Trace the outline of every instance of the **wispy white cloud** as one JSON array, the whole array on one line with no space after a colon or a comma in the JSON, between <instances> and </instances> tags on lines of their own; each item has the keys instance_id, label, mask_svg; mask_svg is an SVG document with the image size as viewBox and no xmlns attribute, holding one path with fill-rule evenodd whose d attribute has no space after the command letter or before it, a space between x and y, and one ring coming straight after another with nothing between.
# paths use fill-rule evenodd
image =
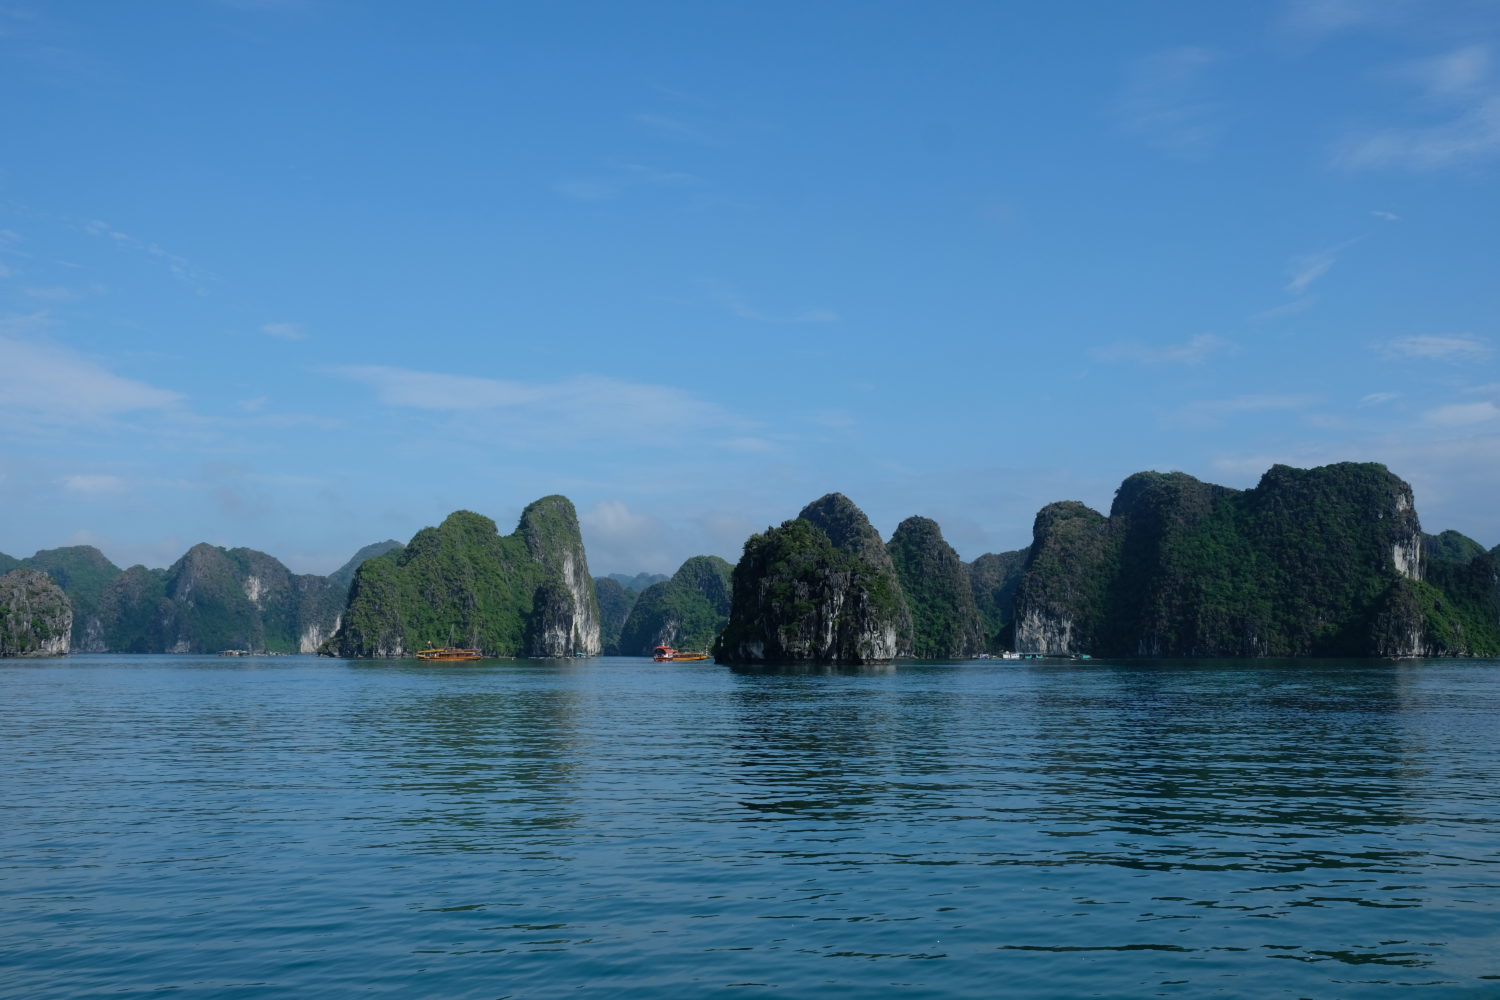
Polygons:
<instances>
[{"instance_id":1,"label":"wispy white cloud","mask_svg":"<svg viewBox=\"0 0 1500 1000\"><path fill-rule=\"evenodd\" d=\"M672 573L677 567L669 553L673 546L669 543L673 533L666 524L657 518L636 512L620 499L606 499L579 513L580 529L584 538L592 571L596 573L618 570Z\"/></svg>"},{"instance_id":2,"label":"wispy white cloud","mask_svg":"<svg viewBox=\"0 0 1500 1000\"><path fill-rule=\"evenodd\" d=\"M1235 344L1211 333L1197 334L1181 344L1149 345L1136 342L1122 342L1094 349L1091 353L1096 360L1107 363L1133 362L1143 364L1200 364L1214 354L1233 351Z\"/></svg>"},{"instance_id":3,"label":"wispy white cloud","mask_svg":"<svg viewBox=\"0 0 1500 1000\"><path fill-rule=\"evenodd\" d=\"M28 297L39 301L56 303L73 301L81 297L81 293L75 289L64 286L34 286L23 289L23 293Z\"/></svg>"},{"instance_id":4,"label":"wispy white cloud","mask_svg":"<svg viewBox=\"0 0 1500 1000\"><path fill-rule=\"evenodd\" d=\"M1290 265L1290 277L1283 289L1289 293L1299 296L1305 295L1310 286L1328 273L1338 261L1339 255L1351 246L1361 241L1364 237L1355 237L1329 248L1293 258Z\"/></svg>"},{"instance_id":5,"label":"wispy white cloud","mask_svg":"<svg viewBox=\"0 0 1500 1000\"><path fill-rule=\"evenodd\" d=\"M1367 394L1361 398L1358 404L1361 407L1369 407L1382 405L1400 398L1400 393L1387 391Z\"/></svg>"},{"instance_id":6,"label":"wispy white cloud","mask_svg":"<svg viewBox=\"0 0 1500 1000\"><path fill-rule=\"evenodd\" d=\"M1431 426L1446 427L1466 427L1490 422L1500 418L1500 407L1489 401L1482 402L1449 404L1428 411L1423 414L1423 422Z\"/></svg>"},{"instance_id":7,"label":"wispy white cloud","mask_svg":"<svg viewBox=\"0 0 1500 1000\"><path fill-rule=\"evenodd\" d=\"M1315 305L1319 299L1313 295L1306 295L1288 302L1263 310L1248 317L1252 321L1268 321L1278 319L1303 312Z\"/></svg>"},{"instance_id":8,"label":"wispy white cloud","mask_svg":"<svg viewBox=\"0 0 1500 1000\"><path fill-rule=\"evenodd\" d=\"M1468 334L1458 335L1426 335L1392 339L1376 345L1378 352L1389 359L1415 359L1457 362L1475 362L1488 360L1494 353L1494 349L1483 339Z\"/></svg>"},{"instance_id":9,"label":"wispy white cloud","mask_svg":"<svg viewBox=\"0 0 1500 1000\"><path fill-rule=\"evenodd\" d=\"M812 307L789 313L771 313L751 305L735 290L716 280L706 280L701 284L735 315L743 319L772 324L841 323L841 316L833 310L825 307Z\"/></svg>"},{"instance_id":10,"label":"wispy white cloud","mask_svg":"<svg viewBox=\"0 0 1500 1000\"><path fill-rule=\"evenodd\" d=\"M1222 130L1219 104L1207 98L1204 80L1207 70L1220 60L1215 50L1198 46L1185 46L1155 53L1135 61L1128 69L1126 83L1115 104L1115 116L1120 127L1169 153L1187 156L1202 155L1214 144Z\"/></svg>"},{"instance_id":11,"label":"wispy white cloud","mask_svg":"<svg viewBox=\"0 0 1500 1000\"><path fill-rule=\"evenodd\" d=\"M127 482L119 476L108 474L78 474L66 477L61 484L67 492L86 495L116 494L125 491Z\"/></svg>"},{"instance_id":12,"label":"wispy white cloud","mask_svg":"<svg viewBox=\"0 0 1500 1000\"><path fill-rule=\"evenodd\" d=\"M1500 155L1500 95L1487 99L1456 117L1427 127L1385 129L1347 139L1334 159L1339 165L1350 168L1394 168L1415 171L1435 170L1487 160Z\"/></svg>"},{"instance_id":13,"label":"wispy white cloud","mask_svg":"<svg viewBox=\"0 0 1500 1000\"><path fill-rule=\"evenodd\" d=\"M195 265L186 258L166 250L153 242L140 239L116 229L103 220L92 220L84 225L83 230L92 236L109 241L130 251L142 254L160 263L175 277L193 286L200 292L204 291L204 286L215 278L212 273Z\"/></svg>"},{"instance_id":14,"label":"wispy white cloud","mask_svg":"<svg viewBox=\"0 0 1500 1000\"><path fill-rule=\"evenodd\" d=\"M1479 97L1489 74L1490 55L1487 45L1470 44L1435 57L1411 61L1398 66L1391 71L1392 76L1415 86L1428 97L1441 99Z\"/></svg>"},{"instance_id":15,"label":"wispy white cloud","mask_svg":"<svg viewBox=\"0 0 1500 1000\"><path fill-rule=\"evenodd\" d=\"M638 163L613 163L608 165L604 173L583 177L563 178L552 185L553 191L563 197L577 201L603 201L620 197L633 189L703 185L703 179L689 173L662 169Z\"/></svg>"},{"instance_id":16,"label":"wispy white cloud","mask_svg":"<svg viewBox=\"0 0 1500 1000\"><path fill-rule=\"evenodd\" d=\"M760 437L750 436L739 436L720 441L720 447L730 451L746 453L770 453L778 450L777 446L772 442Z\"/></svg>"},{"instance_id":17,"label":"wispy white cloud","mask_svg":"<svg viewBox=\"0 0 1500 1000\"><path fill-rule=\"evenodd\" d=\"M61 346L24 336L35 324L13 318L0 323L0 370L6 373L0 381L0 413L21 423L84 424L135 411L164 410L175 406L184 398L179 394L110 372L100 363Z\"/></svg>"},{"instance_id":18,"label":"wispy white cloud","mask_svg":"<svg viewBox=\"0 0 1500 1000\"><path fill-rule=\"evenodd\" d=\"M273 338L289 341L298 341L307 339L308 335L304 329L298 324L286 322L273 322L264 324L260 328L261 332Z\"/></svg>"},{"instance_id":19,"label":"wispy white cloud","mask_svg":"<svg viewBox=\"0 0 1500 1000\"><path fill-rule=\"evenodd\" d=\"M693 435L725 431L750 432L755 425L678 387L639 383L595 375L577 375L550 382L530 382L415 370L379 365L351 365L320 369L324 374L366 385L382 404L440 414L469 415L465 423L476 434L494 436L515 447L535 447L553 443L585 444L624 439L667 447L703 439Z\"/></svg>"},{"instance_id":20,"label":"wispy white cloud","mask_svg":"<svg viewBox=\"0 0 1500 1000\"><path fill-rule=\"evenodd\" d=\"M1313 39L1353 30L1388 27L1399 24L1408 17L1419 0L1292 0L1285 6L1281 21L1282 27L1293 35Z\"/></svg>"},{"instance_id":21,"label":"wispy white cloud","mask_svg":"<svg viewBox=\"0 0 1500 1000\"><path fill-rule=\"evenodd\" d=\"M1194 430L1206 430L1220 427L1228 418L1247 413L1288 412L1305 410L1317 403L1317 397L1304 394L1250 394L1229 398L1194 401L1167 415L1165 422L1170 426Z\"/></svg>"},{"instance_id":22,"label":"wispy white cloud","mask_svg":"<svg viewBox=\"0 0 1500 1000\"><path fill-rule=\"evenodd\" d=\"M660 135L670 138L706 145L714 145L714 140L707 132L676 117L653 113L639 113L632 116L633 121Z\"/></svg>"},{"instance_id":23,"label":"wispy white cloud","mask_svg":"<svg viewBox=\"0 0 1500 1000\"><path fill-rule=\"evenodd\" d=\"M1392 212L1380 210L1371 210L1369 214L1377 218L1387 222L1396 222L1401 220L1400 216Z\"/></svg>"},{"instance_id":24,"label":"wispy white cloud","mask_svg":"<svg viewBox=\"0 0 1500 1000\"><path fill-rule=\"evenodd\" d=\"M1477 164L1500 157L1500 91L1490 79L1490 54L1487 46L1470 44L1433 58L1400 64L1389 74L1419 91L1418 108L1427 120L1420 124L1368 129L1347 134L1335 147L1334 164L1349 169L1396 169L1420 172Z\"/></svg>"}]
</instances>

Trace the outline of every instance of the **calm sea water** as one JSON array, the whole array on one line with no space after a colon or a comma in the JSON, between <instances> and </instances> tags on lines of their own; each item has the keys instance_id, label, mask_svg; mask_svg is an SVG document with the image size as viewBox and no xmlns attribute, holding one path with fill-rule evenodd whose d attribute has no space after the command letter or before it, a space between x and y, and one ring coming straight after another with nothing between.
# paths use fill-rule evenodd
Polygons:
<instances>
[{"instance_id":1,"label":"calm sea water","mask_svg":"<svg viewBox=\"0 0 1500 1000\"><path fill-rule=\"evenodd\" d=\"M1500 662L921 663L867 670L747 670L614 659L418 667L414 662L82 656L56 662L0 661L0 996L23 998L121 997L163 992L182 997L799 997L1355 997L1429 995L1500 998Z\"/></svg>"}]
</instances>

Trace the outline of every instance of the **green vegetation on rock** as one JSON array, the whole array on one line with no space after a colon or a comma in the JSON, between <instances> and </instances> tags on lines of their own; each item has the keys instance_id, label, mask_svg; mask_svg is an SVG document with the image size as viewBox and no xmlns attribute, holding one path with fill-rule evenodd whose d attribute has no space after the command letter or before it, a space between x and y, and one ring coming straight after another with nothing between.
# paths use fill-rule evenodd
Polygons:
<instances>
[{"instance_id":1,"label":"green vegetation on rock","mask_svg":"<svg viewBox=\"0 0 1500 1000\"><path fill-rule=\"evenodd\" d=\"M624 574L615 574L608 577L599 577L594 580L596 600L600 610L601 651L603 655L612 656L620 655L619 641L621 630L632 608L640 595L620 582Z\"/></svg>"},{"instance_id":2,"label":"green vegetation on rock","mask_svg":"<svg viewBox=\"0 0 1500 1000\"><path fill-rule=\"evenodd\" d=\"M1053 504L1038 514L1031 550L1016 597L1017 645L1022 651L1158 656L1219 656L1396 655L1484 651L1496 619L1483 620L1484 595L1477 579L1459 600L1446 593L1442 581L1423 582L1423 540L1408 486L1380 465L1345 463L1308 470L1274 466L1254 489L1242 492L1202 483L1182 473L1141 473L1124 480L1107 519L1076 503Z\"/></svg>"},{"instance_id":3,"label":"green vegetation on rock","mask_svg":"<svg viewBox=\"0 0 1500 1000\"><path fill-rule=\"evenodd\" d=\"M0 576L0 657L65 656L69 651L73 612L67 595L48 575L40 570L23 568L12 570Z\"/></svg>"},{"instance_id":4,"label":"green vegetation on rock","mask_svg":"<svg viewBox=\"0 0 1500 1000\"><path fill-rule=\"evenodd\" d=\"M73 620L71 642L73 652L105 652L103 637L104 629L99 613L99 606L105 589L122 572L94 546L70 546L39 551L32 556L19 562L19 566L44 572L67 593L73 609Z\"/></svg>"},{"instance_id":5,"label":"green vegetation on rock","mask_svg":"<svg viewBox=\"0 0 1500 1000\"><path fill-rule=\"evenodd\" d=\"M982 622L985 650L991 653L998 653L1014 647L1014 616L1015 592L1019 584L1029 550L1023 549L1001 553L980 555L968 567L971 592Z\"/></svg>"},{"instance_id":6,"label":"green vegetation on rock","mask_svg":"<svg viewBox=\"0 0 1500 1000\"><path fill-rule=\"evenodd\" d=\"M697 556L686 560L670 580L653 584L639 596L622 627L618 644L619 656L649 655L656 645L663 644L690 651L706 651L712 647L729 619L732 566L718 556Z\"/></svg>"},{"instance_id":7,"label":"green vegetation on rock","mask_svg":"<svg viewBox=\"0 0 1500 1000\"><path fill-rule=\"evenodd\" d=\"M430 644L468 646L491 656L558 656L599 651L598 609L572 505L565 497L546 497L525 508L516 533L501 537L493 520L470 511L454 511L439 527L420 530L404 548L366 561L355 574L341 628L328 647L341 656L409 656Z\"/></svg>"},{"instance_id":8,"label":"green vegetation on rock","mask_svg":"<svg viewBox=\"0 0 1500 1000\"><path fill-rule=\"evenodd\" d=\"M985 650L984 627L976 606L968 572L955 551L945 540L937 523L925 517L910 517L899 524L886 547L910 611L912 624L911 656L922 658L968 657Z\"/></svg>"},{"instance_id":9,"label":"green vegetation on rock","mask_svg":"<svg viewBox=\"0 0 1500 1000\"><path fill-rule=\"evenodd\" d=\"M805 507L798 517L750 538L733 573L733 597L730 618L715 653L721 663L776 662L862 663L911 654L911 617L891 560L879 535L858 508L842 494L830 494Z\"/></svg>"}]
</instances>

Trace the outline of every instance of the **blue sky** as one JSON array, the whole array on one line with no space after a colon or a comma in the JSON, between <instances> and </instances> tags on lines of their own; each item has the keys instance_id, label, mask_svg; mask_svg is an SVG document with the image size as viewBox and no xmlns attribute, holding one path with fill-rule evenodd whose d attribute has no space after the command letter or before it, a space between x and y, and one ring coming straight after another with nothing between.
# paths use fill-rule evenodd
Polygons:
<instances>
[{"instance_id":1,"label":"blue sky","mask_svg":"<svg viewBox=\"0 0 1500 1000\"><path fill-rule=\"evenodd\" d=\"M745 538L832 489L849 494L887 536L906 515L933 516L965 558L1026 545L1037 508L1067 498L1105 509L1124 475L1152 468L1248 488L1272 462L1382 461L1413 484L1424 526L1500 543L1500 255L1500 8L1491 3L1315 0L1281 3L356 3L351 0L185 0L148 4L0 1L0 552L92 543L120 564L167 565L196 541L264 549L299 571L329 572L367 541L409 535L460 507L492 515L506 532L529 500L562 492L579 507L593 571L668 571L696 552L736 558Z\"/></svg>"}]
</instances>

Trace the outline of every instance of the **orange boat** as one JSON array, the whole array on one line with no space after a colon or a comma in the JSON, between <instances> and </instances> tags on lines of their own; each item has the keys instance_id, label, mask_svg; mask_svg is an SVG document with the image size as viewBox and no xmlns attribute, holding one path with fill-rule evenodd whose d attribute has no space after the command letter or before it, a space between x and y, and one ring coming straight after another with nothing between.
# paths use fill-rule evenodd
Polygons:
<instances>
[{"instance_id":1,"label":"orange boat","mask_svg":"<svg viewBox=\"0 0 1500 1000\"><path fill-rule=\"evenodd\" d=\"M670 661L701 661L709 659L709 654L700 652L693 652L679 651L667 645L657 645L653 652L653 660L657 662Z\"/></svg>"},{"instance_id":2,"label":"orange boat","mask_svg":"<svg viewBox=\"0 0 1500 1000\"><path fill-rule=\"evenodd\" d=\"M469 661L481 659L481 653L476 649L448 647L434 647L429 643L428 648L418 651L415 655L418 660L444 662Z\"/></svg>"}]
</instances>

